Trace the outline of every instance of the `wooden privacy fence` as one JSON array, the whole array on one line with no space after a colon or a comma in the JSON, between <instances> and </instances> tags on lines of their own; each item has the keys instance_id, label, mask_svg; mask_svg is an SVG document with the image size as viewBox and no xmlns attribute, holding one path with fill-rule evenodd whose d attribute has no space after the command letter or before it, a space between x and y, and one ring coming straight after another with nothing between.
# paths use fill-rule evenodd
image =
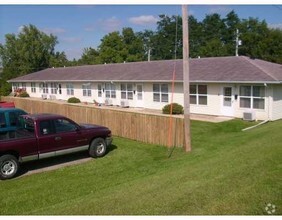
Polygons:
<instances>
[{"instance_id":1,"label":"wooden privacy fence","mask_svg":"<svg viewBox=\"0 0 282 220\"><path fill-rule=\"evenodd\" d=\"M152 144L167 146L169 145L181 147L183 146L183 122L184 124L183 118L176 117L172 117L172 119L166 115L157 115L146 113L125 111L121 109L112 109L101 107L97 107L93 105L77 104L71 104L58 101L40 100L28 98L6 97L1 97L1 101L10 101L15 103L16 107L23 109L30 113L52 113L64 115L79 123L90 123L97 124L109 127L111 130L113 135ZM172 120L171 139L171 143L168 143L170 120Z\"/></svg>"}]
</instances>

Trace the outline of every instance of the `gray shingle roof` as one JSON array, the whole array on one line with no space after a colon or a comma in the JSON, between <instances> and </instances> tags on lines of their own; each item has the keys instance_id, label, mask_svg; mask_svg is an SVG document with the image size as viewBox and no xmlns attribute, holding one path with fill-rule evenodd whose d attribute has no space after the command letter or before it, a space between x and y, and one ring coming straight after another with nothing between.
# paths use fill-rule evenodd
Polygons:
<instances>
[{"instance_id":1,"label":"gray shingle roof","mask_svg":"<svg viewBox=\"0 0 282 220\"><path fill-rule=\"evenodd\" d=\"M171 81L173 72L175 66L176 76L176 81L183 81L183 67L182 60L167 60L163 61L139 62L126 63L93 65L71 67L59 68L50 68L23 76L9 80L9 82L52 81L65 81L69 82L74 81L153 81ZM190 67L190 81L193 82L273 82L282 83L282 65L268 62L261 60L241 56L239 57L220 57L210 58L190 59L189 63Z\"/></svg>"}]
</instances>

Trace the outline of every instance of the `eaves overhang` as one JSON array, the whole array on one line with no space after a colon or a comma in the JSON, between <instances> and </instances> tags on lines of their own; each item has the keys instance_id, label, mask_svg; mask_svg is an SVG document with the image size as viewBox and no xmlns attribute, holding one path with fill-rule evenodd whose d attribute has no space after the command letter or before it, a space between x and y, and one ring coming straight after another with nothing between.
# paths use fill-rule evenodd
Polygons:
<instances>
[{"instance_id":1,"label":"eaves overhang","mask_svg":"<svg viewBox=\"0 0 282 220\"><path fill-rule=\"evenodd\" d=\"M137 83L144 82L142 83L154 82L158 82L165 83L172 82L172 80L53 80L47 79L49 80L8 80L7 82L11 83L28 82L78 82L76 83L81 82L81 83L88 82L99 82L97 83L106 82L112 82L110 83L117 82L128 82ZM260 84L264 83L269 84L282 84L282 81L223 81L205 80L190 80L190 83L210 83L215 84L219 83L220 84L224 83L231 84ZM183 83L183 80L176 80L173 82L179 83Z\"/></svg>"}]
</instances>

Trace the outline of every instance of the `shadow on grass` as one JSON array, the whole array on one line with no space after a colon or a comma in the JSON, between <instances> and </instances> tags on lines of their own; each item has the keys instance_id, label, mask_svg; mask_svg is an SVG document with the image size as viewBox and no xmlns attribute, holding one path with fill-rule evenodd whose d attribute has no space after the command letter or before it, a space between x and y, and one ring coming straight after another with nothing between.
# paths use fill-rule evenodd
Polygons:
<instances>
[{"instance_id":1,"label":"shadow on grass","mask_svg":"<svg viewBox=\"0 0 282 220\"><path fill-rule=\"evenodd\" d=\"M20 165L20 169L16 177L17 178L28 175L30 175L47 171L59 169L59 168L84 163L94 158L90 157L87 151L82 152L74 153L71 154L59 156L54 157L40 160L27 162ZM105 154L104 158L105 157L111 152L117 149L117 145L112 145L107 148L106 156Z\"/></svg>"}]
</instances>

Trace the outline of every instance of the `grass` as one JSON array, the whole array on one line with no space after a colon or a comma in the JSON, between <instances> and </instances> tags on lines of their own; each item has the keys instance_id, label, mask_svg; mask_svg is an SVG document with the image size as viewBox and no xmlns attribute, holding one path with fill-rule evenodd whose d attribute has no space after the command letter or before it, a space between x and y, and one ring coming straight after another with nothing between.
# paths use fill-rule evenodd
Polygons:
<instances>
[{"instance_id":1,"label":"grass","mask_svg":"<svg viewBox=\"0 0 282 220\"><path fill-rule=\"evenodd\" d=\"M192 153L184 153L182 149L174 148L170 158L170 149L115 137L112 149L105 157L77 165L61 168L56 170L0 182L0 215L7 215L223 215L266 215L265 207L269 203L276 205L275 214L282 214L281 207L281 165L282 121L271 122L251 130L242 133L241 129L253 124L237 120L215 124L204 122L192 121Z\"/></svg>"}]
</instances>

